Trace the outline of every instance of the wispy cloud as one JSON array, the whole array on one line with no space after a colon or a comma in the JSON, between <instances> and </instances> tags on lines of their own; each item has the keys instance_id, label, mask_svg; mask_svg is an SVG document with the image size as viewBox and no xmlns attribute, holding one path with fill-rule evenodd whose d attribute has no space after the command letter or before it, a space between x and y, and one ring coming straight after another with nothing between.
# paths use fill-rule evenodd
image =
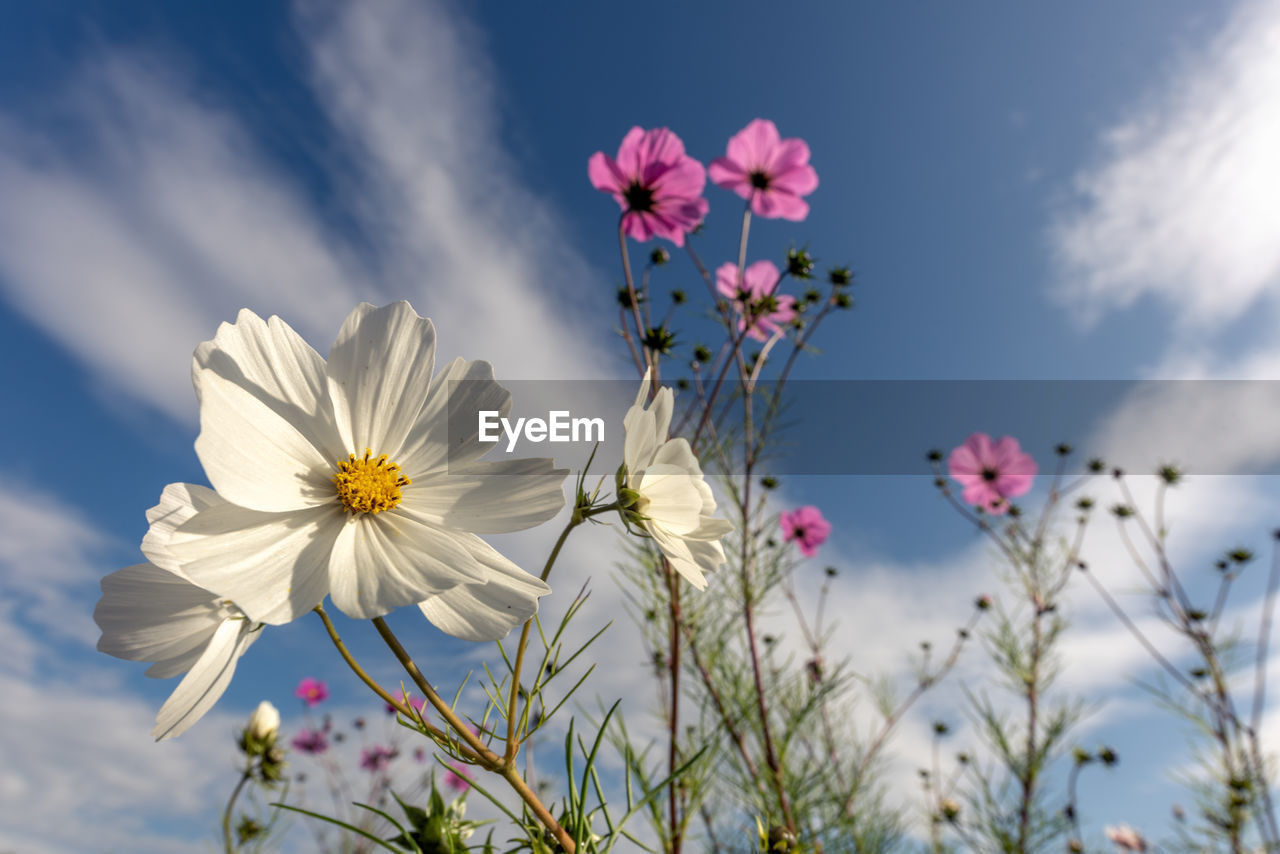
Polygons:
<instances>
[{"instance_id":1,"label":"wispy cloud","mask_svg":"<svg viewBox=\"0 0 1280 854\"><path fill-rule=\"evenodd\" d=\"M489 70L480 57L474 32L444 9L433 4L390 3L352 7L306 4L297 14L313 67L314 96L329 121L313 131L347 154L355 174L328 174L358 235L348 235L314 209L296 171L272 158L215 88L160 55L105 49L81 59L54 100L57 120L39 124L27 116L0 116L0 285L10 304L76 356L98 379L174 417L189 419L195 414L188 373L191 350L243 306L283 316L324 352L343 317L361 298L378 303L404 298L437 321L444 354L491 360L501 376L536 378L599 375L596 351L608 324L580 322L570 297L596 278L562 237L555 213L524 187L509 157L501 149Z\"/></svg>"},{"instance_id":2,"label":"wispy cloud","mask_svg":"<svg viewBox=\"0 0 1280 854\"><path fill-rule=\"evenodd\" d=\"M1205 51L1190 56L1127 118L1104 133L1099 157L1075 177L1076 197L1049 233L1060 267L1060 297L1091 321L1110 309L1127 307L1146 295L1161 301L1183 327L1215 327L1237 318L1280 284L1280 197L1273 190L1280 182L1280 100L1280 4L1272 0L1245 0Z\"/></svg>"}]
</instances>

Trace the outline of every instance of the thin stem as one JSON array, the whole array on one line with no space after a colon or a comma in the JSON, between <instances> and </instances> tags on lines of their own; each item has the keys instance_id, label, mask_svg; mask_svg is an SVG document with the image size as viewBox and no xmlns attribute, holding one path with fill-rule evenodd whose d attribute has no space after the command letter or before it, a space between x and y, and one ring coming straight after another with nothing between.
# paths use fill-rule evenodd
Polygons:
<instances>
[{"instance_id":1,"label":"thin stem","mask_svg":"<svg viewBox=\"0 0 1280 854\"><path fill-rule=\"evenodd\" d=\"M245 785L249 781L252 771L252 759L246 768L231 795L225 809L222 822L225 850L226 854L233 854L238 846L233 846L230 827L234 804Z\"/></svg>"},{"instance_id":2,"label":"thin stem","mask_svg":"<svg viewBox=\"0 0 1280 854\"><path fill-rule=\"evenodd\" d=\"M668 774L674 778L679 759L678 744L681 655L680 632L681 616L679 592L679 577L664 556L662 564L666 577L670 599L670 624L669 642L671 647L670 666L671 711L669 725ZM680 854L683 840L683 827L678 818L678 787L674 781L669 787L669 814L672 831L672 854Z\"/></svg>"},{"instance_id":3,"label":"thin stem","mask_svg":"<svg viewBox=\"0 0 1280 854\"><path fill-rule=\"evenodd\" d=\"M515 763L508 762L486 747L475 734L439 696L382 617L375 617L372 621L379 634L417 686L435 709L474 753L482 766L503 776L544 826L548 828L568 854L574 854L576 847L573 840L555 819L521 777Z\"/></svg>"},{"instance_id":4,"label":"thin stem","mask_svg":"<svg viewBox=\"0 0 1280 854\"><path fill-rule=\"evenodd\" d=\"M321 619L331 640L352 671L382 699L411 721L416 719L413 712L404 699L393 696L371 677L356 661L338 634L336 628L321 604L317 605L314 610ZM444 737L444 733L424 721L424 725L432 736Z\"/></svg>"},{"instance_id":5,"label":"thin stem","mask_svg":"<svg viewBox=\"0 0 1280 854\"><path fill-rule=\"evenodd\" d=\"M645 336L645 330L638 303L639 299L635 286L630 264L623 221L620 219L618 231L619 244L622 266L638 340L643 343ZM649 350L646 346L644 352L646 364L653 365L657 361L652 356Z\"/></svg>"},{"instance_id":6,"label":"thin stem","mask_svg":"<svg viewBox=\"0 0 1280 854\"><path fill-rule=\"evenodd\" d=\"M508 727L504 754L506 762L512 763L519 748L516 730L516 709L520 686L520 679L526 650L533 622L532 618L525 622L518 645L512 675L512 682L508 704ZM552 548L540 576L542 581L546 581L570 533L586 519L582 508L575 508L574 512Z\"/></svg>"}]
</instances>

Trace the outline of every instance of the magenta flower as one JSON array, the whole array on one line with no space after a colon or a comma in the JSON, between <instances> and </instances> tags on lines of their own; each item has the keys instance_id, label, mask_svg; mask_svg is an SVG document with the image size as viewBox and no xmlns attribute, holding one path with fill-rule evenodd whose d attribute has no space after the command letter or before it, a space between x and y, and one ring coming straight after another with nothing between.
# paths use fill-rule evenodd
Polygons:
<instances>
[{"instance_id":1,"label":"magenta flower","mask_svg":"<svg viewBox=\"0 0 1280 854\"><path fill-rule=\"evenodd\" d=\"M622 226L625 234L639 241L646 241L656 236L671 240L678 246L683 246L685 234L693 230L706 215L709 205L701 195L705 186L706 174L703 164L686 155L682 141L667 128L644 130L637 126L628 132L621 143L616 160L599 151L592 155L588 163L588 177L596 189L612 194L623 210Z\"/></svg>"},{"instance_id":2,"label":"magenta flower","mask_svg":"<svg viewBox=\"0 0 1280 854\"><path fill-rule=\"evenodd\" d=\"M303 700L308 707L314 707L328 698L329 694L326 683L321 680L310 677L306 677L301 680L295 690L295 696Z\"/></svg>"},{"instance_id":3,"label":"magenta flower","mask_svg":"<svg viewBox=\"0 0 1280 854\"><path fill-rule=\"evenodd\" d=\"M1037 470L1037 465L1031 456L1022 452L1019 443L1015 438L1007 436L994 443L988 434L974 433L963 444L952 451L948 459L949 474L963 487L962 500L994 515L1001 515L1007 512L1009 507L1008 499L1022 495L1030 490Z\"/></svg>"},{"instance_id":4,"label":"magenta flower","mask_svg":"<svg viewBox=\"0 0 1280 854\"><path fill-rule=\"evenodd\" d=\"M446 772L444 779L445 785L456 792L464 792L471 786L470 782L472 775L468 767L464 763L458 762L454 762L449 765L450 770Z\"/></svg>"},{"instance_id":5,"label":"magenta flower","mask_svg":"<svg viewBox=\"0 0 1280 854\"><path fill-rule=\"evenodd\" d=\"M738 331L746 330L749 337L759 341L765 341L779 330L780 326L793 320L797 313L795 296L775 293L781 277L777 268L771 261L761 260L745 268L740 283L736 264L727 262L717 269L716 278L718 292L731 300L735 311L739 316Z\"/></svg>"},{"instance_id":6,"label":"magenta flower","mask_svg":"<svg viewBox=\"0 0 1280 854\"><path fill-rule=\"evenodd\" d=\"M714 183L750 200L751 209L757 216L798 221L808 216L809 206L801 197L814 191L818 185L816 171L809 165L810 149L804 140L796 138L781 140L774 122L757 118L729 140L726 157L715 158L709 166L708 173Z\"/></svg>"},{"instance_id":7,"label":"magenta flower","mask_svg":"<svg viewBox=\"0 0 1280 854\"><path fill-rule=\"evenodd\" d=\"M328 740L326 734L318 729L308 729L304 728L292 739L291 744L295 750L314 755L324 753L328 748Z\"/></svg>"},{"instance_id":8,"label":"magenta flower","mask_svg":"<svg viewBox=\"0 0 1280 854\"><path fill-rule=\"evenodd\" d=\"M386 769L398 754L395 750L381 745L375 745L363 749L361 754L360 767L376 774Z\"/></svg>"},{"instance_id":9,"label":"magenta flower","mask_svg":"<svg viewBox=\"0 0 1280 854\"><path fill-rule=\"evenodd\" d=\"M796 541L801 553L806 557L814 557L819 546L826 541L831 531L832 527L823 516L819 509L813 506L802 506L788 513L783 513L779 519L785 541Z\"/></svg>"}]
</instances>

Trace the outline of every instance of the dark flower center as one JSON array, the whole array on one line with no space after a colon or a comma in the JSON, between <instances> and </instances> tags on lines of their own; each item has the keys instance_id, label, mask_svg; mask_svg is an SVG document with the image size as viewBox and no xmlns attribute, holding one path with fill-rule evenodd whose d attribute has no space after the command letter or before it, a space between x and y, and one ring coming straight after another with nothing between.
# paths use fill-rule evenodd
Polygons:
<instances>
[{"instance_id":1,"label":"dark flower center","mask_svg":"<svg viewBox=\"0 0 1280 854\"><path fill-rule=\"evenodd\" d=\"M981 470L981 476L984 481L988 482L992 482L996 480L999 474L997 470L988 467Z\"/></svg>"},{"instance_id":2,"label":"dark flower center","mask_svg":"<svg viewBox=\"0 0 1280 854\"><path fill-rule=\"evenodd\" d=\"M768 189L769 185L769 178L767 174L762 171L754 171L749 174L749 179L752 187L762 190Z\"/></svg>"},{"instance_id":3,"label":"dark flower center","mask_svg":"<svg viewBox=\"0 0 1280 854\"><path fill-rule=\"evenodd\" d=\"M793 538L803 541L806 535L806 530L804 526L798 525L793 526Z\"/></svg>"},{"instance_id":4,"label":"dark flower center","mask_svg":"<svg viewBox=\"0 0 1280 854\"><path fill-rule=\"evenodd\" d=\"M637 212L651 212L653 204L653 193L650 188L642 186L637 181L629 185L624 193L629 210Z\"/></svg>"}]
</instances>

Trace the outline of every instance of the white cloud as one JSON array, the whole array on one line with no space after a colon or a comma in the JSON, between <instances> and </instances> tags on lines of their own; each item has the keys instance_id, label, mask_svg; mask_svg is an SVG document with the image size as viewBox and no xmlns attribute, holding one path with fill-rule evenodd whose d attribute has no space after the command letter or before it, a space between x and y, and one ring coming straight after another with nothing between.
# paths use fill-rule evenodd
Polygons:
<instances>
[{"instance_id":1,"label":"white cloud","mask_svg":"<svg viewBox=\"0 0 1280 854\"><path fill-rule=\"evenodd\" d=\"M1049 233L1060 265L1060 297L1090 321L1109 309L1127 307L1146 295L1162 300L1182 326L1211 327L1236 319L1280 283L1280 197L1273 190L1280 182L1280 104L1274 94L1280 87L1280 4L1272 0L1245 0L1205 51L1187 58L1129 118L1105 132L1100 158L1076 175L1076 201Z\"/></svg>"},{"instance_id":2,"label":"white cloud","mask_svg":"<svg viewBox=\"0 0 1280 854\"><path fill-rule=\"evenodd\" d=\"M440 6L391 3L334 8L307 5L298 15L313 65L316 100L334 125L314 129L322 137L334 137L356 168L353 176L327 172L360 233L351 238L313 208L296 172L272 159L230 107L194 74L150 54L105 50L79 61L55 103L58 120L47 127L0 114L0 286L14 307L80 359L96 379L174 417L191 420L194 410L188 372L191 351L242 306L282 315L323 353L345 314L362 298L379 303L406 297L438 324L443 354L492 360L501 377L582 377L602 374L596 353L609 324L583 322L576 299L598 278L564 242L553 211L526 189L500 146L491 86L472 31Z\"/></svg>"}]
</instances>

